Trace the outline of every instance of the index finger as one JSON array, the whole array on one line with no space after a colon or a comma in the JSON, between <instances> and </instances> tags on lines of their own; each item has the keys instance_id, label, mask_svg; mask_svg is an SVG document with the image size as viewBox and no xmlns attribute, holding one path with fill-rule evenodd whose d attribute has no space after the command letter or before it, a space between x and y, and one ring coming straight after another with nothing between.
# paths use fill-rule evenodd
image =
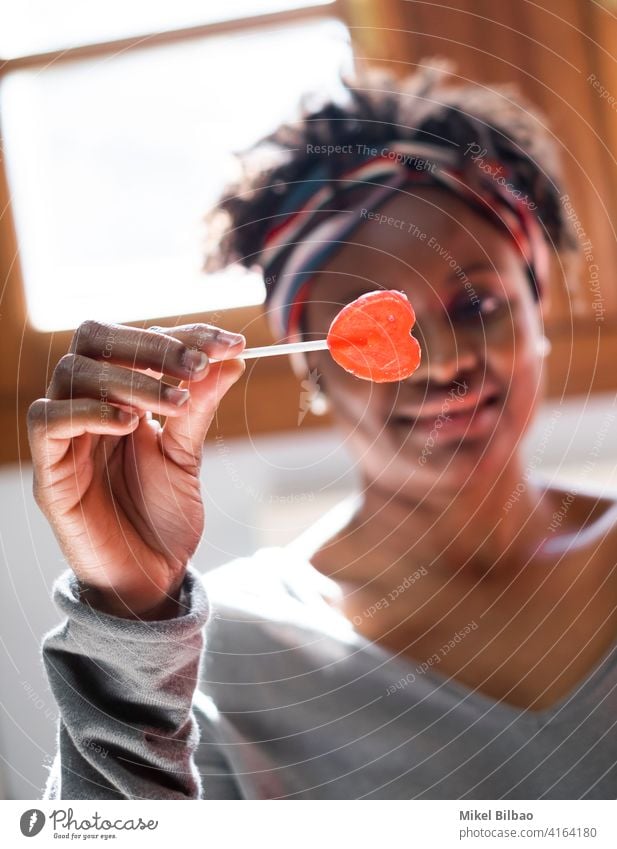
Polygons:
<instances>
[{"instance_id":1,"label":"index finger","mask_svg":"<svg viewBox=\"0 0 617 849\"><path fill-rule=\"evenodd\" d=\"M147 330L166 335L183 343L186 347L205 352L209 357L219 360L237 358L246 345L246 338L241 334L225 330L216 326L203 323L191 323L171 327L151 326Z\"/></svg>"},{"instance_id":2,"label":"index finger","mask_svg":"<svg viewBox=\"0 0 617 849\"><path fill-rule=\"evenodd\" d=\"M169 328L153 327L146 330L130 326L87 320L80 325L71 342L70 351L90 358L131 368L138 371L155 373L160 376L165 374L182 379L202 379L206 374L210 355L222 359L236 357L242 350L246 342L242 335L230 333L214 326L203 324L181 325Z\"/></svg>"}]
</instances>

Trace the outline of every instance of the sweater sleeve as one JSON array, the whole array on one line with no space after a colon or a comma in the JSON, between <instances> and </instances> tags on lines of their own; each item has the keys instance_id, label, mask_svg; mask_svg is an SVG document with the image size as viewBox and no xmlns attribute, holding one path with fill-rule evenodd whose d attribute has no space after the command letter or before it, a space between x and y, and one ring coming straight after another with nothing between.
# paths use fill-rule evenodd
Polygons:
<instances>
[{"instance_id":1,"label":"sweater sleeve","mask_svg":"<svg viewBox=\"0 0 617 849\"><path fill-rule=\"evenodd\" d=\"M59 711L57 749L44 792L43 799L200 799L204 790L194 756L200 740L200 729L192 706L204 647L204 628L209 616L208 598L199 573L189 564L181 590L181 615L168 620L148 621L123 619L94 609L80 599L78 580L73 570L67 570L54 582L53 599L67 619L43 636L42 659Z\"/></svg>"}]
</instances>

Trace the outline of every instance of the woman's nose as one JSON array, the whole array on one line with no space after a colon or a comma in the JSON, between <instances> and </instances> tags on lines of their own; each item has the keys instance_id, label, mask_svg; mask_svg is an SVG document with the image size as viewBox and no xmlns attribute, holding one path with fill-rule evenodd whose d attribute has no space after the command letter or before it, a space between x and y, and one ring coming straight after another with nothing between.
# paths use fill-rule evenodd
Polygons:
<instances>
[{"instance_id":1,"label":"woman's nose","mask_svg":"<svg viewBox=\"0 0 617 849\"><path fill-rule=\"evenodd\" d=\"M477 365L478 361L477 353L473 350L468 341L464 339L461 333L458 337L453 326L447 320L442 322L428 321L416 324L413 333L421 344L421 361L419 367L409 379L413 381L426 380L436 383L450 383L462 372L472 371Z\"/></svg>"}]
</instances>

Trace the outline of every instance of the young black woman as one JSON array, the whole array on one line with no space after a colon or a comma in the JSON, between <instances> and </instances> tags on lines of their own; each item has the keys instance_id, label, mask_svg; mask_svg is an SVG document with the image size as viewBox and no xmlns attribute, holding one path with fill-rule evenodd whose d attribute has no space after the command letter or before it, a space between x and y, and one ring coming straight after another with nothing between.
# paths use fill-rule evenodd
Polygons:
<instances>
[{"instance_id":1,"label":"young black woman","mask_svg":"<svg viewBox=\"0 0 617 849\"><path fill-rule=\"evenodd\" d=\"M257 149L270 155L270 165L256 170L249 155L244 179L226 194L212 220L208 268L237 263L261 268L268 287L266 310L276 339L322 338L340 307L363 293L383 288L405 291L415 308L423 361L405 382L377 384L353 378L322 351L293 358L298 375L318 375L314 401L327 403L358 468L361 488L288 546L265 548L201 576L190 563L204 529L199 473L204 435L226 390L241 376L244 339L205 325L139 330L92 321L82 325L30 418L36 493L71 567L56 581L55 598L67 619L43 639L44 662L61 712L58 752L44 793L48 798L614 798L617 793L615 687L617 501L578 493L554 530L549 526L567 491L528 472L521 442L543 397L549 253L572 246L562 206L553 146L538 117L508 91L449 85L434 69L397 82L377 76L348 87L346 103L331 102L278 131ZM183 378L180 395L161 391L161 374ZM107 416L97 393L105 357ZM163 428L149 416L152 409L168 416ZM136 418L122 422L121 410L136 410Z\"/></svg>"}]
</instances>

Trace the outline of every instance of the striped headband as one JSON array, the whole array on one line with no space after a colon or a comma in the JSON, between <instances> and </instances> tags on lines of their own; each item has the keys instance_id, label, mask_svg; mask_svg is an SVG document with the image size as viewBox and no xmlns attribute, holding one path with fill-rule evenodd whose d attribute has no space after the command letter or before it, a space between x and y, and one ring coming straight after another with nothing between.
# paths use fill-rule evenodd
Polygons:
<instances>
[{"instance_id":1,"label":"striped headband","mask_svg":"<svg viewBox=\"0 0 617 849\"><path fill-rule=\"evenodd\" d=\"M265 277L267 316L274 336L281 341L299 340L302 309L308 297L312 278L363 221L353 200L361 195L363 211L372 212L398 192L414 186L434 186L448 189L509 234L523 257L535 297L540 298L548 273L548 255L539 223L525 202L514 194L506 182L507 168L496 160L483 160L485 168L472 171L475 180L469 182L469 174L458 167L460 153L433 144L397 141L383 147L378 155L370 157L341 175L333 178L324 162L320 163L302 180L294 184L276 216L276 223L267 234L259 261Z\"/></svg>"}]
</instances>

